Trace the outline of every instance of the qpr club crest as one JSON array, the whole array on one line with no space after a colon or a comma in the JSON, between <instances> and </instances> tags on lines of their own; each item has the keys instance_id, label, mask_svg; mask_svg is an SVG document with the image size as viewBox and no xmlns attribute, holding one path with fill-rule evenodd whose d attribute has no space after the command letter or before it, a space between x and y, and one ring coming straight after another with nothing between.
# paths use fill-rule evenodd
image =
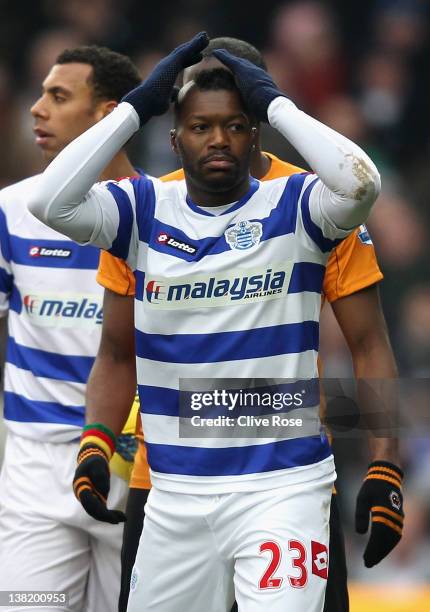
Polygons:
<instances>
[{"instance_id":1,"label":"qpr club crest","mask_svg":"<svg viewBox=\"0 0 430 612\"><path fill-rule=\"evenodd\" d=\"M262 224L257 221L241 221L225 231L225 238L231 249L245 250L259 244L262 234Z\"/></svg>"}]
</instances>

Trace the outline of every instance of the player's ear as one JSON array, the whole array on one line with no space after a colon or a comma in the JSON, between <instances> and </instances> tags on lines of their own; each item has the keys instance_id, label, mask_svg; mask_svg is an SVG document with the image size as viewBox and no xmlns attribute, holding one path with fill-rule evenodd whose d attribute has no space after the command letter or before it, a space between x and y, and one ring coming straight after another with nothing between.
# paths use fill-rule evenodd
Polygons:
<instances>
[{"instance_id":1,"label":"player's ear","mask_svg":"<svg viewBox=\"0 0 430 612\"><path fill-rule=\"evenodd\" d=\"M170 130L170 141L172 150L175 154L179 155L179 153L177 141L177 133L175 128L174 128Z\"/></svg>"},{"instance_id":2,"label":"player's ear","mask_svg":"<svg viewBox=\"0 0 430 612\"><path fill-rule=\"evenodd\" d=\"M118 102L114 100L105 101L107 100L103 101L102 101L97 104L96 113L95 113L97 121L99 121L112 112L117 105L118 107Z\"/></svg>"},{"instance_id":3,"label":"player's ear","mask_svg":"<svg viewBox=\"0 0 430 612\"><path fill-rule=\"evenodd\" d=\"M258 129L254 124L251 129L252 141L252 145L253 149L255 149L258 138Z\"/></svg>"}]
</instances>

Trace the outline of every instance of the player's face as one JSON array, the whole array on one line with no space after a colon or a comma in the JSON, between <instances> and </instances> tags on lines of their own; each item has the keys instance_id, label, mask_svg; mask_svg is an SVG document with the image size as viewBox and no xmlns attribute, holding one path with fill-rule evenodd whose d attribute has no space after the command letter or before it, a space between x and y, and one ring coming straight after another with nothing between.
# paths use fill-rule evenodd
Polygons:
<instances>
[{"instance_id":1,"label":"player's face","mask_svg":"<svg viewBox=\"0 0 430 612\"><path fill-rule=\"evenodd\" d=\"M46 160L50 161L69 143L98 121L104 116L102 105L95 102L91 83L89 79L93 70L90 65L79 63L72 63L60 65L54 65L42 85L42 95L30 109L35 121L34 131L36 138L36 143L41 149Z\"/></svg>"},{"instance_id":2,"label":"player's face","mask_svg":"<svg viewBox=\"0 0 430 612\"><path fill-rule=\"evenodd\" d=\"M219 193L232 191L248 181L249 173L250 156L255 137L253 126L237 92L225 90L209 91L199 91L193 86L182 101L177 118L177 127L172 138L173 149L180 155L188 183L200 190Z\"/></svg>"}]
</instances>

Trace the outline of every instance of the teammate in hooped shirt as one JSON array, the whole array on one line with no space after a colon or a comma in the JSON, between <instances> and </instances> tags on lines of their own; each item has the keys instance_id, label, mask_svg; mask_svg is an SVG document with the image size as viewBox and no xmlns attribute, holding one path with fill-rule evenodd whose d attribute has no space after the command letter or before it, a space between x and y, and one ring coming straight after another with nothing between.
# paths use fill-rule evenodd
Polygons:
<instances>
[{"instance_id":1,"label":"teammate in hooped shirt","mask_svg":"<svg viewBox=\"0 0 430 612\"><path fill-rule=\"evenodd\" d=\"M165 113L178 72L200 59L200 52L207 44L207 37L202 33L167 56L140 87L126 95L115 113L74 141L47 170L29 206L34 215L80 242L92 242L127 260L136 275L136 349L138 384L153 487L148 500L144 531L133 575L128 610L227 610L233 601L233 577L237 603L242 610L322 610L327 573L328 517L334 470L330 448L324 434L257 441L181 439L178 434L179 377L226 377L233 367L244 377L314 378L317 374L318 323L323 272L330 250L365 220L379 190L379 176L371 160L356 145L299 111L280 91L264 71L223 51L213 53L234 72L236 83L225 69L202 71L178 99L173 145L182 158L186 181L161 182L149 177L93 186L101 167L132 134L155 114ZM146 298L145 287L155 279L167 286L186 287L196 278L225 278L227 272L261 273L271 267L288 279L280 296L224 304L212 309L213 302L195 307L187 292L160 307ZM269 120L297 149L316 172L261 183L249 177L250 156L255 139L255 120ZM198 249L196 255L178 254L156 242L157 231L169 228ZM226 237L244 222L258 227L247 248L236 248ZM117 433L121 419L113 414L106 425ZM81 451L97 454L95 435L92 447ZM91 488L91 469L85 472ZM165 309L175 309L170 317Z\"/></svg>"},{"instance_id":2,"label":"teammate in hooped shirt","mask_svg":"<svg viewBox=\"0 0 430 612\"><path fill-rule=\"evenodd\" d=\"M85 385L100 342L103 295L95 278L100 250L92 246L82 247L39 221L27 211L27 203L40 178L38 174L0 191L0 313L9 330L4 380L4 413L7 432L5 455L0 478L0 591L59 591L68 596L68 602L60 598L46 610L116 612L119 592L120 553L123 525L103 525L87 515L75 498L70 486L85 420ZM81 47L62 52L44 81L41 96L31 109L35 124L36 143L49 163L73 139L112 111L122 96L140 82L137 70L128 58L100 47ZM124 508L128 485L125 477L131 464L127 445L118 448L122 455L115 454L109 501L114 508ZM111 163L101 170L100 176L106 179L136 174L124 151L119 151ZM122 437L122 445L130 439Z\"/></svg>"}]
</instances>

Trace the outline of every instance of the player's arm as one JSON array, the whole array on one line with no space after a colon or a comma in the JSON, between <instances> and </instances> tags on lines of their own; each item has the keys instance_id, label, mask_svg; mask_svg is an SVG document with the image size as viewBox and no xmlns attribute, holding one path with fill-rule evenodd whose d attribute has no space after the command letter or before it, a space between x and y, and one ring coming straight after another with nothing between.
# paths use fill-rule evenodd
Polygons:
<instances>
[{"instance_id":1,"label":"player's arm","mask_svg":"<svg viewBox=\"0 0 430 612\"><path fill-rule=\"evenodd\" d=\"M28 204L30 211L41 221L80 243L91 243L106 249L110 248L117 235L121 212L106 189L94 184L105 167L136 131L153 116L163 114L169 107L172 91L178 74L186 67L201 60L201 51L208 45L207 33L200 33L189 42L182 45L161 61L143 83L124 97L114 111L81 135L66 147L45 170L37 187ZM123 210L122 219L127 219L127 212Z\"/></svg>"},{"instance_id":2,"label":"player's arm","mask_svg":"<svg viewBox=\"0 0 430 612\"><path fill-rule=\"evenodd\" d=\"M237 58L223 50L214 50L213 54L231 69L244 99L258 120L268 122L274 127L292 144L318 176L320 181L314 188L311 195L313 211L316 217L324 220L335 229L350 230L364 222L380 190L380 177L375 165L361 148L348 139L314 119L296 107L277 87L271 78L265 71L246 60Z\"/></svg>"},{"instance_id":3,"label":"player's arm","mask_svg":"<svg viewBox=\"0 0 430 612\"><path fill-rule=\"evenodd\" d=\"M108 426L117 436L123 429L124 423L130 413L136 390L135 340L134 331L134 306L135 284L134 276L124 261L114 257L102 250L97 275L97 282L104 287L103 318L101 339L97 355L86 387L86 422L101 422Z\"/></svg>"},{"instance_id":4,"label":"player's arm","mask_svg":"<svg viewBox=\"0 0 430 612\"><path fill-rule=\"evenodd\" d=\"M391 347L377 287L374 285L332 302L332 308L347 342L351 353L355 375L358 382L358 391L361 409L367 419L371 463L357 498L356 513L356 530L362 534L366 533L371 519L370 535L364 554L365 566L371 567L381 561L399 543L402 533L404 516L403 509L402 486L403 473L399 467L398 442L395 429L389 436L390 422L395 423L397 400L397 387L395 381L398 375L396 363ZM379 426L385 434L378 433Z\"/></svg>"},{"instance_id":5,"label":"player's arm","mask_svg":"<svg viewBox=\"0 0 430 612\"><path fill-rule=\"evenodd\" d=\"M87 512L95 519L114 524L124 520L124 513L107 508L107 498L110 487L110 477L109 462L115 449L116 439L122 430L127 419L135 394L136 384L133 297L119 295L109 290L105 290L103 309L103 327L100 345L86 388L86 425L82 435L77 467L73 481L73 488L76 496Z\"/></svg>"},{"instance_id":6,"label":"player's arm","mask_svg":"<svg viewBox=\"0 0 430 612\"><path fill-rule=\"evenodd\" d=\"M374 285L332 302L331 306L350 350L356 379L369 379L392 380L397 378L398 374L396 363L390 343L388 332L380 301L378 287ZM399 464L398 442L395 437L386 438L370 436L369 441L371 461L381 460ZM396 401L394 397L393 401L384 401L385 405L393 406ZM393 384L391 390L395 389Z\"/></svg>"},{"instance_id":7,"label":"player's arm","mask_svg":"<svg viewBox=\"0 0 430 612\"><path fill-rule=\"evenodd\" d=\"M86 387L86 419L87 423L99 422L105 424L117 436L122 430L129 414L134 399L136 388L135 348L134 335L134 297L120 295L105 288L103 307L103 325L100 346Z\"/></svg>"}]
</instances>

